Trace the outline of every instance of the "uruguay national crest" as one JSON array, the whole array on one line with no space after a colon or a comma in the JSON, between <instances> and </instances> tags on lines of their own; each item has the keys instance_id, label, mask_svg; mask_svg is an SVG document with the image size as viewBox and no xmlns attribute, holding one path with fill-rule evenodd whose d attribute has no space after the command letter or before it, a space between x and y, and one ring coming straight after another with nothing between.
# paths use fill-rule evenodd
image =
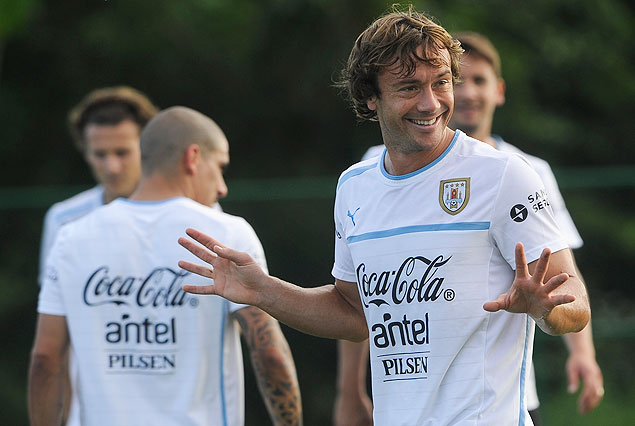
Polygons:
<instances>
[{"instance_id":1,"label":"uruguay national crest","mask_svg":"<svg viewBox=\"0 0 635 426\"><path fill-rule=\"evenodd\" d=\"M452 215L456 215L464 209L468 202L470 197L470 177L466 178L462 178L443 180L440 182L439 199L440 204L444 211Z\"/></svg>"}]
</instances>

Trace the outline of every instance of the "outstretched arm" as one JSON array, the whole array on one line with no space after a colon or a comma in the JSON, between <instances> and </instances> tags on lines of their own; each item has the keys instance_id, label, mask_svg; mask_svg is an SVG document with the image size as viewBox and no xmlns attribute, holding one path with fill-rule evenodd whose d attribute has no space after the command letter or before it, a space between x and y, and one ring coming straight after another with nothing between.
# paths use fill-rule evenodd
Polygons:
<instances>
[{"instance_id":1,"label":"outstretched arm","mask_svg":"<svg viewBox=\"0 0 635 426\"><path fill-rule=\"evenodd\" d=\"M261 394L274 425L302 426L302 407L299 387L294 362L290 349L277 321L257 307L251 306L238 310L233 314L239 323L246 343L250 353L251 362Z\"/></svg>"},{"instance_id":2,"label":"outstretched arm","mask_svg":"<svg viewBox=\"0 0 635 426\"><path fill-rule=\"evenodd\" d=\"M570 250L560 250L552 255L549 249L544 249L539 259L527 265L522 243L518 243L515 250L516 264L516 276L509 291L499 296L496 300L485 303L483 307L486 311L493 312L504 310L515 313L527 313L546 334L557 335L583 330L590 318L590 310L585 287L581 280L577 277Z\"/></svg>"},{"instance_id":3,"label":"outstretched arm","mask_svg":"<svg viewBox=\"0 0 635 426\"><path fill-rule=\"evenodd\" d=\"M32 426L58 425L62 423L63 400L65 383L64 376L66 361L65 355L69 345L69 339L66 318L62 316L39 314L35 340L32 352L29 372L28 395L28 404L30 421Z\"/></svg>"},{"instance_id":4,"label":"outstretched arm","mask_svg":"<svg viewBox=\"0 0 635 426\"><path fill-rule=\"evenodd\" d=\"M338 345L337 385L334 406L334 426L370 426L374 423L372 413L373 409L372 402L367 391L366 380L369 357L369 344L368 340L361 342L354 342L339 340Z\"/></svg>"},{"instance_id":5,"label":"outstretched arm","mask_svg":"<svg viewBox=\"0 0 635 426\"><path fill-rule=\"evenodd\" d=\"M234 302L248 304L259 307L280 321L303 332L318 336L359 341L368 337L368 331L355 283L336 280L335 285L327 285L316 288L303 288L268 275L258 266L248 254L226 247L211 237L194 229L187 229L186 233L193 239L199 242L202 246L186 238L179 238L180 244L208 265L199 265L185 261L179 261L180 267L191 272L214 280L212 284L205 286L183 285L184 291L196 294L216 294Z\"/></svg>"}]
</instances>

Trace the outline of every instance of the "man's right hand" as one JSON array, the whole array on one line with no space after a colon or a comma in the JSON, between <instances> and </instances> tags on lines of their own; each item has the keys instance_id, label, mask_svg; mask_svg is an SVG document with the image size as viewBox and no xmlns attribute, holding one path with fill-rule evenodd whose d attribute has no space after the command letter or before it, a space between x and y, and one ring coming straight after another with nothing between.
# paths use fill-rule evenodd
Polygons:
<instances>
[{"instance_id":1,"label":"man's right hand","mask_svg":"<svg viewBox=\"0 0 635 426\"><path fill-rule=\"evenodd\" d=\"M202 265L182 260L177 263L181 268L201 276L215 280L213 284L204 286L184 285L183 290L190 293L197 294L218 295L237 303L247 304L257 306L261 301L262 287L268 277L257 263L247 253L234 250L225 246L213 238L197 230L189 228L186 231L187 235L202 245L197 244L189 239L182 237L178 240L179 244L210 266Z\"/></svg>"}]
</instances>

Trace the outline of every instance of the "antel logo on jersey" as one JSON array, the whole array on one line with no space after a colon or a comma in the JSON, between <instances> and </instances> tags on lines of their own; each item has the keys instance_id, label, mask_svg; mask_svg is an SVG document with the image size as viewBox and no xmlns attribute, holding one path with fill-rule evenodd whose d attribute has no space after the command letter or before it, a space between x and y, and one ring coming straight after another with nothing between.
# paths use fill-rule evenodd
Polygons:
<instances>
[{"instance_id":1,"label":"antel logo on jersey","mask_svg":"<svg viewBox=\"0 0 635 426\"><path fill-rule=\"evenodd\" d=\"M510 216L513 221L518 222L522 222L526 220L528 215L528 210L524 205L520 204L515 204L510 211Z\"/></svg>"},{"instance_id":2,"label":"antel logo on jersey","mask_svg":"<svg viewBox=\"0 0 635 426\"><path fill-rule=\"evenodd\" d=\"M176 317L157 319L152 316L146 316L142 318L137 318L125 312L120 318L106 323L104 334L105 340L108 344L105 354L105 364L108 374L171 374L176 370L177 354L174 349L177 342L177 332Z\"/></svg>"},{"instance_id":3,"label":"antel logo on jersey","mask_svg":"<svg viewBox=\"0 0 635 426\"><path fill-rule=\"evenodd\" d=\"M436 276L439 269L449 262L452 257L444 258L442 254L431 260L421 256L407 257L396 270L386 270L379 273L375 272L367 273L365 263L361 263L356 270L358 283L363 305L368 308L371 303L377 306L386 305L398 305L402 303L423 302L435 301L443 295L445 300L454 300L454 291L442 289L444 278Z\"/></svg>"},{"instance_id":4,"label":"antel logo on jersey","mask_svg":"<svg viewBox=\"0 0 635 426\"><path fill-rule=\"evenodd\" d=\"M146 277L122 276L110 276L108 266L102 266L93 272L88 279L83 290L83 299L86 305L95 306L107 304L126 305L136 304L141 307L147 306L156 307L162 306L169 307L182 306L190 299L190 306L196 306L198 301L194 297L190 296L182 290L182 280L190 273L182 270L175 270L165 267L156 268Z\"/></svg>"}]
</instances>

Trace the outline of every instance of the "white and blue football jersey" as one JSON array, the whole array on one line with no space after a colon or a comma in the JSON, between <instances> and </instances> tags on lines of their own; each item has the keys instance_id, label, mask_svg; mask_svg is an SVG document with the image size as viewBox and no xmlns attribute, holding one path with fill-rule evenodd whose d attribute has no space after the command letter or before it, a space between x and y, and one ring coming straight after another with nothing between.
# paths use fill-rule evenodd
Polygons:
<instances>
[{"instance_id":1,"label":"white and blue football jersey","mask_svg":"<svg viewBox=\"0 0 635 426\"><path fill-rule=\"evenodd\" d=\"M484 311L483 303L494 299L509 289L514 277L516 242L523 242L528 262L536 260L546 246L555 252L567 247L556 225L546 192L539 177L521 156L499 152L457 130L450 145L440 157L420 170L401 176L389 175L384 166L384 154L354 165L342 174L338 183L334 214L336 227L334 275L337 279L357 283L369 330L375 425L532 425L525 404L525 380L531 361L534 323L527 315Z\"/></svg>"},{"instance_id":2,"label":"white and blue football jersey","mask_svg":"<svg viewBox=\"0 0 635 426\"><path fill-rule=\"evenodd\" d=\"M194 227L239 250L248 252L265 271L266 264L262 247L254 231L245 220L201 205L187 198L178 197L156 202L143 202L118 199L63 227L60 231L49 255L38 306L39 313L66 316L78 371L78 398L82 425L242 425L244 420L243 362L237 324L228 314L244 307L216 296L198 296L182 292L182 284L208 284L208 280L183 270L176 265L179 259L199 261L176 242L188 227Z\"/></svg>"}]
</instances>

